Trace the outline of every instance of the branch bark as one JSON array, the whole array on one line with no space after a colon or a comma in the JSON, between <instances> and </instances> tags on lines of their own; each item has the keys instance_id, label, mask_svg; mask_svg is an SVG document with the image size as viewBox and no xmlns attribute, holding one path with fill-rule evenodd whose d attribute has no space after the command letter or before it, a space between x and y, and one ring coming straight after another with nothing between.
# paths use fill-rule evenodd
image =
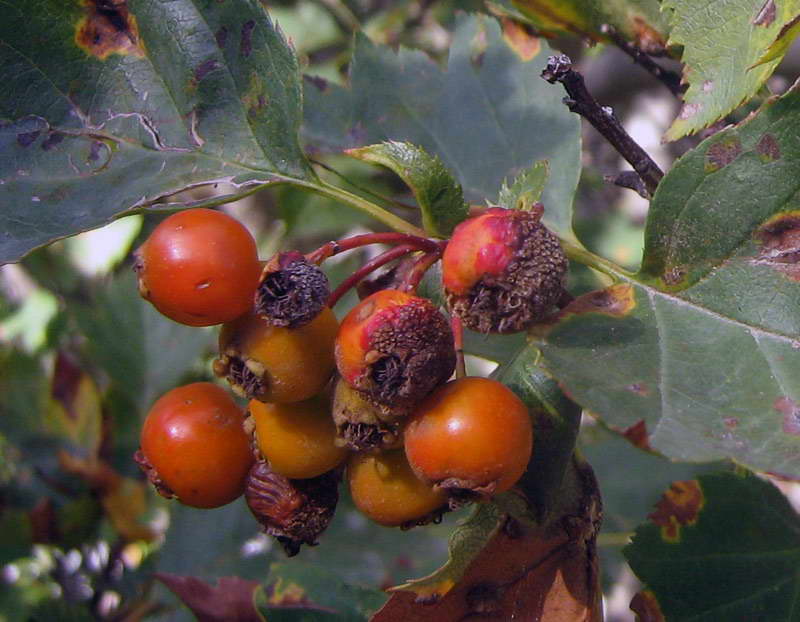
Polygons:
<instances>
[{"instance_id":1,"label":"branch bark","mask_svg":"<svg viewBox=\"0 0 800 622\"><path fill-rule=\"evenodd\" d=\"M641 179L647 192L652 196L663 175L661 169L624 129L610 107L602 107L587 90L583 77L580 73L572 69L572 60L564 54L549 57L547 65L541 74L542 78L553 84L559 82L563 85L568 95L564 100L569 109L587 120L618 152L625 160L629 162Z\"/></svg>"}]
</instances>

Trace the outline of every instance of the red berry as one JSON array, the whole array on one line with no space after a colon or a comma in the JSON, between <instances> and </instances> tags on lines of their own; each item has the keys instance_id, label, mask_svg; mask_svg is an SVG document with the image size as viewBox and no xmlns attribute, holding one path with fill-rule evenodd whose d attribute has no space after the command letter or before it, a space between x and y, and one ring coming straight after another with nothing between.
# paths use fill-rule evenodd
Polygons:
<instances>
[{"instance_id":1,"label":"red berry","mask_svg":"<svg viewBox=\"0 0 800 622\"><path fill-rule=\"evenodd\" d=\"M532 424L525 404L509 389L497 381L476 377L467 377L452 381L436 390L415 409L404 431L404 444L407 457L415 473L423 480L445 489L457 496L484 498L511 488L523 474L530 459L533 442Z\"/></svg>"},{"instance_id":2,"label":"red berry","mask_svg":"<svg viewBox=\"0 0 800 622\"><path fill-rule=\"evenodd\" d=\"M160 223L136 253L137 257L135 268L138 274L140 293L164 315L178 322L193 326L208 326L233 320L246 312L252 307L256 287L261 270L254 239L243 225L224 213L209 209L191 209L174 214Z\"/></svg>"},{"instance_id":3,"label":"red berry","mask_svg":"<svg viewBox=\"0 0 800 622\"><path fill-rule=\"evenodd\" d=\"M227 504L243 493L247 474L253 461L249 437L243 428L244 414L224 389L211 383L199 382L173 389L157 400L147 415L141 433L141 455L137 458L159 491L166 496L176 496L184 504L200 508L211 508Z\"/></svg>"}]
</instances>

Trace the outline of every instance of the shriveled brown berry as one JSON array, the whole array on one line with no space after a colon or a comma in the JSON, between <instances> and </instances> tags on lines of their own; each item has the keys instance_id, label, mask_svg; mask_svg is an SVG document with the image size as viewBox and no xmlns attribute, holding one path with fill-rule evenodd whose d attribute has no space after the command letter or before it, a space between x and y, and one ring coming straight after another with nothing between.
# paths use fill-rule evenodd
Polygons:
<instances>
[{"instance_id":1,"label":"shriveled brown berry","mask_svg":"<svg viewBox=\"0 0 800 622\"><path fill-rule=\"evenodd\" d=\"M335 381L332 410L339 443L355 451L380 450L395 446L401 441L398 418L392 416L366 399L362 393L352 387L341 378Z\"/></svg>"},{"instance_id":2,"label":"shriveled brown berry","mask_svg":"<svg viewBox=\"0 0 800 622\"><path fill-rule=\"evenodd\" d=\"M288 556L293 556L298 553L302 544L316 545L318 536L326 529L333 517L338 500L338 486L340 479L340 471L334 470L315 478L291 480L273 471L265 461L259 461L251 469L245 491L245 496L248 506L255 517L263 527L266 533L276 538Z\"/></svg>"},{"instance_id":3,"label":"shriveled brown berry","mask_svg":"<svg viewBox=\"0 0 800 622\"><path fill-rule=\"evenodd\" d=\"M296 328L312 321L324 308L330 294L328 278L318 266L307 261L304 255L296 251L276 253L267 263L263 269L255 295L255 314L275 326Z\"/></svg>"},{"instance_id":4,"label":"shriveled brown berry","mask_svg":"<svg viewBox=\"0 0 800 622\"><path fill-rule=\"evenodd\" d=\"M396 415L407 412L436 387L449 378L455 368L455 359L453 335L447 320L430 301L398 290L381 290L371 295L354 307L342 322L336 341L335 351L337 368L346 382L363 393L369 400Z\"/></svg>"},{"instance_id":5,"label":"shriveled brown berry","mask_svg":"<svg viewBox=\"0 0 800 622\"><path fill-rule=\"evenodd\" d=\"M491 208L481 215L463 222L456 227L442 258L443 283L451 312L460 318L466 327L484 333L511 333L525 330L545 316L560 299L564 291L568 262L557 237L540 222L541 210L527 211Z\"/></svg>"}]
</instances>

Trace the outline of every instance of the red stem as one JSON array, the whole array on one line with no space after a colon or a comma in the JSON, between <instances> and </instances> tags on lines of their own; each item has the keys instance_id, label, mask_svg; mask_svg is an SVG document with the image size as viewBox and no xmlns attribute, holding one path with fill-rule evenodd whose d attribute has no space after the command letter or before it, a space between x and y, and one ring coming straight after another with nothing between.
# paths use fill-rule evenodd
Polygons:
<instances>
[{"instance_id":1,"label":"red stem","mask_svg":"<svg viewBox=\"0 0 800 622\"><path fill-rule=\"evenodd\" d=\"M331 294L328 300L328 307L333 308L341 298L348 291L369 274L384 265L406 254L416 250L411 244L405 244L392 248L377 256L362 266L343 281Z\"/></svg>"},{"instance_id":2,"label":"red stem","mask_svg":"<svg viewBox=\"0 0 800 622\"><path fill-rule=\"evenodd\" d=\"M397 288L397 289L411 293L415 293L418 286L428 269L441 257L447 242L444 241L437 244L436 250L428 252L421 256L411 268Z\"/></svg>"},{"instance_id":3,"label":"red stem","mask_svg":"<svg viewBox=\"0 0 800 622\"><path fill-rule=\"evenodd\" d=\"M466 373L465 360L463 346L463 326L460 318L455 315L451 317L451 327L454 338L454 346L456 357L456 378L458 379L466 377Z\"/></svg>"},{"instance_id":4,"label":"red stem","mask_svg":"<svg viewBox=\"0 0 800 622\"><path fill-rule=\"evenodd\" d=\"M409 246L413 249L428 252L439 250L439 242L430 239L407 234L392 232L370 233L355 236L341 240L328 242L305 256L310 263L320 264L331 256L356 248L372 244L380 243L394 245L401 245Z\"/></svg>"}]
</instances>

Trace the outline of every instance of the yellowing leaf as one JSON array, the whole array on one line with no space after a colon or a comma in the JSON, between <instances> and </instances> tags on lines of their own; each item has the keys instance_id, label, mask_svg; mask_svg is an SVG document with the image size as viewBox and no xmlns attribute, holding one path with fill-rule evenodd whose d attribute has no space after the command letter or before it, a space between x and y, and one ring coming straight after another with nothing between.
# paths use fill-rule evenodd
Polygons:
<instances>
[{"instance_id":1,"label":"yellowing leaf","mask_svg":"<svg viewBox=\"0 0 800 622\"><path fill-rule=\"evenodd\" d=\"M775 41L769 47L763 55L752 65L747 69L749 70L753 68L778 59L782 59L800 32L800 15L797 15L782 28Z\"/></svg>"}]
</instances>

